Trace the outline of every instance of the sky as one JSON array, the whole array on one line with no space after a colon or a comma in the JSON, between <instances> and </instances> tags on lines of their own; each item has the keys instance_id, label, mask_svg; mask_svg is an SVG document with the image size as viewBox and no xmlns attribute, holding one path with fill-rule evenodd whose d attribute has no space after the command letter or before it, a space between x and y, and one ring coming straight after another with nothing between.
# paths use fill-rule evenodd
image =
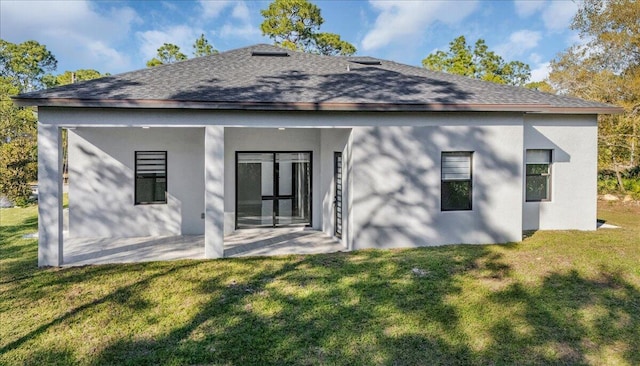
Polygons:
<instances>
[{"instance_id":1,"label":"sky","mask_svg":"<svg viewBox=\"0 0 640 366\"><path fill-rule=\"evenodd\" d=\"M259 27L263 19L259 11L268 7L270 1L234 1L230 0L170 1L149 0L123 1L57 0L0 0L0 38L13 43L35 40L47 46L59 62L55 74L80 69L92 69L113 74L144 68L147 61L156 55L157 48L166 42L176 44L191 58L193 41L203 34L219 52L261 43L274 43L262 34ZM439 1L404 0L396 1L348 1L311 1L320 8L324 22L319 31L336 33L356 47L359 56L372 56L420 67L423 58L435 51L448 49L449 42L463 34L471 45L478 39L484 39L487 45L507 61L517 60L530 64L533 82L543 80L548 74L549 61L573 44L580 42L578 34L569 27L579 5L578 0L504 0L496 1L474 0Z\"/></svg>"}]
</instances>

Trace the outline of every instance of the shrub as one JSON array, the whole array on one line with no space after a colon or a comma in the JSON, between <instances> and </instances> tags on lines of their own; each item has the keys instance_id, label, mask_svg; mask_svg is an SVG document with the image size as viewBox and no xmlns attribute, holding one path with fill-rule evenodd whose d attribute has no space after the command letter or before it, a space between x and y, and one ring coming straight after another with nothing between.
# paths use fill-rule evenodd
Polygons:
<instances>
[{"instance_id":1,"label":"shrub","mask_svg":"<svg viewBox=\"0 0 640 366\"><path fill-rule=\"evenodd\" d=\"M636 200L640 200L640 178L622 178L623 188L624 186L625 191L623 192L620 190L616 179L610 178L604 179L598 179L598 194L608 194L629 195Z\"/></svg>"},{"instance_id":2,"label":"shrub","mask_svg":"<svg viewBox=\"0 0 640 366\"><path fill-rule=\"evenodd\" d=\"M631 195L634 199L640 199L640 179L638 178L623 178L623 185L627 194Z\"/></svg>"},{"instance_id":3,"label":"shrub","mask_svg":"<svg viewBox=\"0 0 640 366\"><path fill-rule=\"evenodd\" d=\"M601 194L605 194L618 193L619 188L616 180L611 178L603 178L605 179L600 178L598 181L598 193Z\"/></svg>"}]
</instances>

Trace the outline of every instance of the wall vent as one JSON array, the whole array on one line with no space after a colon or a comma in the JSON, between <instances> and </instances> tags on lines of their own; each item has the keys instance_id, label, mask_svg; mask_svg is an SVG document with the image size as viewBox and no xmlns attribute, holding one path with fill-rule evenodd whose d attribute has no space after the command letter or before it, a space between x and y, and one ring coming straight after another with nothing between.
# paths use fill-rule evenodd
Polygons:
<instances>
[{"instance_id":1,"label":"wall vent","mask_svg":"<svg viewBox=\"0 0 640 366\"><path fill-rule=\"evenodd\" d=\"M252 51L251 56L268 57L288 57L289 55L287 52L283 51Z\"/></svg>"}]
</instances>

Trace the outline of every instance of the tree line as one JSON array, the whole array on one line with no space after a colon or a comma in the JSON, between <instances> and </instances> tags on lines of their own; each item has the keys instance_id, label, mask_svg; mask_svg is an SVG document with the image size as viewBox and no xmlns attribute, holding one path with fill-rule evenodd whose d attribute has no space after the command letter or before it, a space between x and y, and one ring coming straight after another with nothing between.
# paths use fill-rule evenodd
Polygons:
<instances>
[{"instance_id":1,"label":"tree line","mask_svg":"<svg viewBox=\"0 0 640 366\"><path fill-rule=\"evenodd\" d=\"M614 177L620 191L624 192L628 188L633 189L640 199L640 21L640 2L633 0L584 0L571 25L572 29L578 31L583 42L568 48L551 62L551 72L547 81L556 93L574 96L589 100L613 104L624 108L624 113L616 115L602 115L598 117L598 155L601 178L606 179L610 174Z\"/></svg>"},{"instance_id":2,"label":"tree line","mask_svg":"<svg viewBox=\"0 0 640 366\"><path fill-rule=\"evenodd\" d=\"M350 43L341 39L339 34L318 31L324 22L320 8L306 0L274 0L266 9L260 11L264 19L260 27L263 34L272 39L275 45L292 50L328 55L336 55L349 56L356 53L356 48ZM179 46L171 43L164 43L157 51L157 55L146 63L147 67L152 67L187 60L188 56L181 51ZM203 34L193 43L193 57L199 57L219 53L209 42Z\"/></svg>"},{"instance_id":3,"label":"tree line","mask_svg":"<svg viewBox=\"0 0 640 366\"><path fill-rule=\"evenodd\" d=\"M157 49L157 55L146 63L146 67L153 67L165 64L170 64L175 62L187 60L187 55L181 52L180 47L171 43L165 43ZM194 41L193 48L193 57L200 57L219 53L219 51L213 47L205 37L203 33L199 38Z\"/></svg>"},{"instance_id":4,"label":"tree line","mask_svg":"<svg viewBox=\"0 0 640 366\"><path fill-rule=\"evenodd\" d=\"M58 75L51 74L57 67L57 61L55 57L44 45L32 40L17 44L0 39L0 194L6 196L14 203L20 205L27 204L31 191L29 183L37 181L37 111L32 108L17 107L11 100L11 96L44 88L59 86L77 81L87 80L104 76L100 72L90 69L67 71Z\"/></svg>"},{"instance_id":5,"label":"tree line","mask_svg":"<svg viewBox=\"0 0 640 366\"><path fill-rule=\"evenodd\" d=\"M437 51L426 56L421 63L425 68L497 83L520 86L623 106L625 114L599 116L598 124L599 170L614 175L620 189L625 190L624 177L640 173L640 25L640 2L633 0L584 0L570 27L578 32L585 42L572 46L552 60L550 74L546 81L530 83L530 66L521 61L507 61L490 49L483 39L479 39L471 46L463 35L452 40L447 51ZM53 74L57 66L57 59L45 46L34 40L16 44L0 39L0 193L6 195L16 203L25 203L30 191L28 183L37 179L37 118L33 109L16 107L9 97L21 93L107 76L92 68ZM261 13L264 19L260 26L263 35L268 37L277 45L288 49L325 55L352 56L358 50L336 33L319 32L324 21L320 8L307 0L274 0ZM150 67L182 61L188 58L176 44L164 43L157 51L157 55L145 64ZM219 53L202 34L193 44L192 56L199 57Z\"/></svg>"}]
</instances>

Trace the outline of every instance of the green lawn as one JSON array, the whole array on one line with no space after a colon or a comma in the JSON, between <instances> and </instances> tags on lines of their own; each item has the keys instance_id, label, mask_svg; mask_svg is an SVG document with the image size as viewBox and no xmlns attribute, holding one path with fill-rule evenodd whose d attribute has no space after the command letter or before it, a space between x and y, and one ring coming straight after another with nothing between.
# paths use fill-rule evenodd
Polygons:
<instances>
[{"instance_id":1,"label":"green lawn","mask_svg":"<svg viewBox=\"0 0 640 366\"><path fill-rule=\"evenodd\" d=\"M547 364L640 365L640 206L602 205L598 216L623 228L593 232L537 232L519 244L480 246L452 246L406 250L366 251L325 255L191 261L37 269L37 242L21 236L36 230L36 208L0 209L0 365L85 364L215 364L230 365L263 364L418 365L445 364Z\"/></svg>"}]
</instances>

